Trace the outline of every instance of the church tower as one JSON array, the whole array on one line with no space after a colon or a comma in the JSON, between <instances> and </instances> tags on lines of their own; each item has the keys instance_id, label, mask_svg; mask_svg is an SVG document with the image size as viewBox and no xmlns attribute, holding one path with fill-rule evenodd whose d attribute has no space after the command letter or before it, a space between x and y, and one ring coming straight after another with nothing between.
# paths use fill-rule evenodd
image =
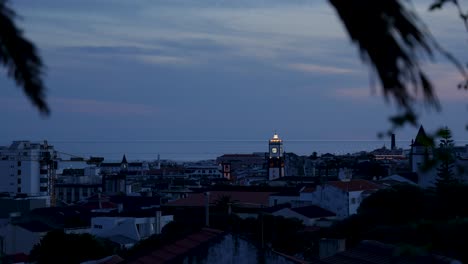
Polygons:
<instances>
[{"instance_id":1,"label":"church tower","mask_svg":"<svg viewBox=\"0 0 468 264\"><path fill-rule=\"evenodd\" d=\"M410 159L411 163L411 171L417 173L424 164L432 158L432 143L426 134L424 129L421 124L417 135L411 146L411 155Z\"/></svg>"},{"instance_id":2,"label":"church tower","mask_svg":"<svg viewBox=\"0 0 468 264\"><path fill-rule=\"evenodd\" d=\"M269 145L268 168L268 172L269 180L274 180L285 176L284 169L284 159L283 142L279 137L276 132L271 139L269 141Z\"/></svg>"},{"instance_id":3,"label":"church tower","mask_svg":"<svg viewBox=\"0 0 468 264\"><path fill-rule=\"evenodd\" d=\"M120 166L121 172L126 172L128 169L128 163L125 155L124 153Z\"/></svg>"}]
</instances>

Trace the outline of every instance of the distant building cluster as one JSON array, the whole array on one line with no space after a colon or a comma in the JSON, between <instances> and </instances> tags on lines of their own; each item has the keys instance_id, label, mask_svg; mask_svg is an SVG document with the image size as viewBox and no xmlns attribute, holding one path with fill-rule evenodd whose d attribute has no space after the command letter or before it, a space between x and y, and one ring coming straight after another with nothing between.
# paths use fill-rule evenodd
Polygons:
<instances>
[{"instance_id":1,"label":"distant building cluster","mask_svg":"<svg viewBox=\"0 0 468 264\"><path fill-rule=\"evenodd\" d=\"M377 191L398 184L418 185L424 188L435 186L438 176L436 167L428 169L424 167L426 162L434 157L436 146L427 144L427 136L422 126L409 149L398 148L393 135L390 148L383 147L372 151L343 155L313 153L307 157L285 152L283 144L288 144L275 133L265 144L265 152L224 154L213 160L181 163L158 158L151 161L130 160L124 153L120 162L109 162L101 157L82 158L62 153L46 142L14 141L10 146L0 147L0 208L0 220L0 247L3 254L28 254L34 245L50 230L61 229L68 233L88 233L109 239L123 248L129 248L149 236L160 233L163 227L175 219L190 220L191 224L202 223L209 225L210 215L208 209L212 207L225 210L242 218L257 218L264 214L297 219L310 229L330 226L337 220L344 219L356 213L362 201ZM456 166L468 169L468 146L453 148ZM459 181L467 183L467 175L457 175Z\"/></svg>"}]
</instances>

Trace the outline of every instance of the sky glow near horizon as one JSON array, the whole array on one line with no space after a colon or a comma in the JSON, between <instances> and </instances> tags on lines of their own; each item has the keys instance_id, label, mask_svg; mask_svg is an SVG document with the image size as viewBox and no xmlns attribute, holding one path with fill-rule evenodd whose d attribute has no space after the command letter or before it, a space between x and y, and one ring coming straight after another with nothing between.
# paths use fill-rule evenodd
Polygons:
<instances>
[{"instance_id":1,"label":"sky glow near horizon","mask_svg":"<svg viewBox=\"0 0 468 264\"><path fill-rule=\"evenodd\" d=\"M388 116L396 112L395 106L385 101L377 87L374 91L370 86L369 68L360 61L357 49L350 42L333 9L324 1L237 0L233 1L219 0L150 0L127 1L120 0L80 1L48 0L17 0L12 5L22 18L19 23L28 38L35 42L47 67L45 81L48 88L47 99L53 112L49 118L42 118L11 80L2 72L0 79L3 95L0 99L0 109L7 115L2 115L1 145L20 139L61 141L98 140L246 140L268 139L276 129L284 140L375 140L377 133L389 128ZM422 122L428 131L447 125L452 129L455 139L467 140L466 120L468 93L457 90L456 86L460 78L455 68L443 59L436 58L435 63L426 65L444 109L440 112L428 111L421 105L418 109L422 115ZM426 1L417 1L416 8L440 43L464 62L468 61L466 54L467 34L452 8L428 14ZM416 135L417 128L408 127L397 132L400 140L409 140Z\"/></svg>"}]
</instances>

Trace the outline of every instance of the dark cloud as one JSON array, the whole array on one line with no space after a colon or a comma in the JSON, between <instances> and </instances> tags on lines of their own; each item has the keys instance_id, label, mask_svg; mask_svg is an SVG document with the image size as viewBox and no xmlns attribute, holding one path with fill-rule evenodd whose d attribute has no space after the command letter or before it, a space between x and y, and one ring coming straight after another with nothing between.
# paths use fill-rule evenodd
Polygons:
<instances>
[{"instance_id":1,"label":"dark cloud","mask_svg":"<svg viewBox=\"0 0 468 264\"><path fill-rule=\"evenodd\" d=\"M76 54L103 55L111 55L113 56L126 55L186 55L204 53L224 53L233 49L210 39L194 38L184 38L180 40L173 40L165 39L150 41L144 44L146 46L155 46L153 47L123 46L72 46L59 48L59 50Z\"/></svg>"},{"instance_id":2,"label":"dark cloud","mask_svg":"<svg viewBox=\"0 0 468 264\"><path fill-rule=\"evenodd\" d=\"M152 48L142 48L134 46L73 46L69 47L65 47L58 49L66 52L77 53L81 53L95 55L148 55L161 54L163 53L162 49Z\"/></svg>"}]
</instances>

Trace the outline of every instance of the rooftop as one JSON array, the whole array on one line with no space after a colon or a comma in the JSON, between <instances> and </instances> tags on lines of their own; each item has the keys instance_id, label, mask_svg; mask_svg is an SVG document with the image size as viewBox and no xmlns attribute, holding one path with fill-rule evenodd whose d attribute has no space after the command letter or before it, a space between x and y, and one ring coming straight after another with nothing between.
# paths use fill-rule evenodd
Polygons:
<instances>
[{"instance_id":1,"label":"rooftop","mask_svg":"<svg viewBox=\"0 0 468 264\"><path fill-rule=\"evenodd\" d=\"M376 190L381 188L381 186L377 184L370 181L359 179L352 179L354 180L346 181L331 181L327 183L327 184L342 190L346 192L361 191L372 190Z\"/></svg>"},{"instance_id":2,"label":"rooftop","mask_svg":"<svg viewBox=\"0 0 468 264\"><path fill-rule=\"evenodd\" d=\"M336 214L332 212L322 208L314 205L309 205L311 206L308 206L292 208L290 209L293 211L309 218L314 218L331 217L336 216Z\"/></svg>"},{"instance_id":3,"label":"rooftop","mask_svg":"<svg viewBox=\"0 0 468 264\"><path fill-rule=\"evenodd\" d=\"M223 232L218 230L207 228L203 228L202 230L175 242L153 251L128 263L134 264L159 263L175 263L176 260L190 253L194 249L199 247L209 242L222 236Z\"/></svg>"},{"instance_id":4,"label":"rooftop","mask_svg":"<svg viewBox=\"0 0 468 264\"><path fill-rule=\"evenodd\" d=\"M268 206L269 202L269 196L275 193L273 192L265 192L231 191L210 191L210 204L214 204L219 199L225 196L229 196L231 200L237 204L242 205L258 207L264 206L264 207ZM169 201L168 205L173 206L180 206L201 207L205 205L205 193L193 193L188 195L188 197L170 202Z\"/></svg>"},{"instance_id":5,"label":"rooftop","mask_svg":"<svg viewBox=\"0 0 468 264\"><path fill-rule=\"evenodd\" d=\"M16 224L19 226L25 229L35 233L42 233L47 232L52 230L54 229L50 226L40 221L34 220L32 221Z\"/></svg>"},{"instance_id":6,"label":"rooftop","mask_svg":"<svg viewBox=\"0 0 468 264\"><path fill-rule=\"evenodd\" d=\"M321 260L313 261L311 263L324 264L379 264L394 263L398 264L409 263L425 263L442 264L446 263L461 264L461 262L447 257L431 254L424 256L408 256L395 254L398 249L397 246L386 244L376 241L364 240L358 244L355 248L341 252L329 257L327 257Z\"/></svg>"},{"instance_id":7,"label":"rooftop","mask_svg":"<svg viewBox=\"0 0 468 264\"><path fill-rule=\"evenodd\" d=\"M422 125L421 125L418 132L416 137L412 145L413 147L422 146L426 146L426 147L431 145L431 142L424 129Z\"/></svg>"}]
</instances>

